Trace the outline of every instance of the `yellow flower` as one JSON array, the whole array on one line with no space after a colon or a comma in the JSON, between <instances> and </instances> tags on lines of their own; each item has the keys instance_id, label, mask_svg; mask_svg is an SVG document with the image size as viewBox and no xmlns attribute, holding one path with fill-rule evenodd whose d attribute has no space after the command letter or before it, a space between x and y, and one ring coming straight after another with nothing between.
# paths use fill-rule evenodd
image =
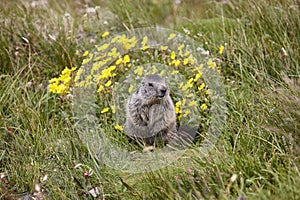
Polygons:
<instances>
[{"instance_id":1,"label":"yellow flower","mask_svg":"<svg viewBox=\"0 0 300 200\"><path fill-rule=\"evenodd\" d=\"M84 87L85 83L85 81L79 81L81 82L76 82L75 85L77 87Z\"/></svg>"},{"instance_id":2,"label":"yellow flower","mask_svg":"<svg viewBox=\"0 0 300 200\"><path fill-rule=\"evenodd\" d=\"M173 70L171 74L172 75L178 74L180 72L177 70Z\"/></svg>"},{"instance_id":3,"label":"yellow flower","mask_svg":"<svg viewBox=\"0 0 300 200\"><path fill-rule=\"evenodd\" d=\"M185 57L183 64L186 65L189 63L189 60L186 58Z\"/></svg>"},{"instance_id":4,"label":"yellow flower","mask_svg":"<svg viewBox=\"0 0 300 200\"><path fill-rule=\"evenodd\" d=\"M106 87L108 87L112 85L112 81L110 80L108 80L105 84Z\"/></svg>"},{"instance_id":5,"label":"yellow flower","mask_svg":"<svg viewBox=\"0 0 300 200\"><path fill-rule=\"evenodd\" d=\"M130 94L133 90L133 85L130 85L129 89L128 90L128 91Z\"/></svg>"},{"instance_id":6,"label":"yellow flower","mask_svg":"<svg viewBox=\"0 0 300 200\"><path fill-rule=\"evenodd\" d=\"M110 42L111 43L115 43L119 41L121 37L119 36L115 36L117 37L112 38Z\"/></svg>"},{"instance_id":7,"label":"yellow flower","mask_svg":"<svg viewBox=\"0 0 300 200\"><path fill-rule=\"evenodd\" d=\"M108 33L107 31L103 33L102 36L103 38L108 36L109 35L109 31Z\"/></svg>"},{"instance_id":8,"label":"yellow flower","mask_svg":"<svg viewBox=\"0 0 300 200\"><path fill-rule=\"evenodd\" d=\"M84 65L90 62L90 61L93 57L93 54L89 54L89 57L85 59L82 61L82 65Z\"/></svg>"},{"instance_id":9,"label":"yellow flower","mask_svg":"<svg viewBox=\"0 0 300 200\"><path fill-rule=\"evenodd\" d=\"M192 70L195 71L201 72L203 68L203 64L201 64L201 65L197 67L194 69Z\"/></svg>"},{"instance_id":10,"label":"yellow flower","mask_svg":"<svg viewBox=\"0 0 300 200\"><path fill-rule=\"evenodd\" d=\"M145 36L142 41L141 43L143 47L144 46L145 46L148 40L148 38L149 37Z\"/></svg>"},{"instance_id":11,"label":"yellow flower","mask_svg":"<svg viewBox=\"0 0 300 200\"><path fill-rule=\"evenodd\" d=\"M182 114L181 114L180 115L179 114L177 118L179 119L177 120L181 120L182 116Z\"/></svg>"},{"instance_id":12,"label":"yellow flower","mask_svg":"<svg viewBox=\"0 0 300 200\"><path fill-rule=\"evenodd\" d=\"M49 83L58 83L59 79L57 78L53 78L49 80Z\"/></svg>"},{"instance_id":13,"label":"yellow flower","mask_svg":"<svg viewBox=\"0 0 300 200\"><path fill-rule=\"evenodd\" d=\"M183 117L185 117L189 115L190 113L191 115L191 111L188 109L186 110L185 111Z\"/></svg>"},{"instance_id":14,"label":"yellow flower","mask_svg":"<svg viewBox=\"0 0 300 200\"><path fill-rule=\"evenodd\" d=\"M171 54L171 59L174 60L176 56L176 55L174 51L172 51Z\"/></svg>"},{"instance_id":15,"label":"yellow flower","mask_svg":"<svg viewBox=\"0 0 300 200\"><path fill-rule=\"evenodd\" d=\"M49 80L49 91L54 93L58 93L56 92L59 84L59 79L57 78L51 78L53 79Z\"/></svg>"},{"instance_id":16,"label":"yellow flower","mask_svg":"<svg viewBox=\"0 0 300 200\"><path fill-rule=\"evenodd\" d=\"M160 50L164 51L168 49L168 46L160 46Z\"/></svg>"},{"instance_id":17,"label":"yellow flower","mask_svg":"<svg viewBox=\"0 0 300 200\"><path fill-rule=\"evenodd\" d=\"M99 70L102 66L106 64L107 63L102 62L104 61L100 61L98 62L94 62L92 65L91 74L94 74L95 71Z\"/></svg>"},{"instance_id":18,"label":"yellow flower","mask_svg":"<svg viewBox=\"0 0 300 200\"><path fill-rule=\"evenodd\" d=\"M179 55L182 57L183 56L182 49L186 46L183 44L178 47Z\"/></svg>"},{"instance_id":19,"label":"yellow flower","mask_svg":"<svg viewBox=\"0 0 300 200\"><path fill-rule=\"evenodd\" d=\"M195 77L194 80L194 82L197 82L200 77L202 76L202 72L198 72Z\"/></svg>"},{"instance_id":20,"label":"yellow flower","mask_svg":"<svg viewBox=\"0 0 300 200\"><path fill-rule=\"evenodd\" d=\"M187 50L184 54L185 57L190 55L190 52L188 51Z\"/></svg>"},{"instance_id":21,"label":"yellow flower","mask_svg":"<svg viewBox=\"0 0 300 200\"><path fill-rule=\"evenodd\" d=\"M185 97L190 98L191 98L195 95L192 93L189 94Z\"/></svg>"},{"instance_id":22,"label":"yellow flower","mask_svg":"<svg viewBox=\"0 0 300 200\"><path fill-rule=\"evenodd\" d=\"M188 55L190 56L184 59L184 65L187 65L189 63L193 65L194 64L196 60L194 56L191 54L192 55Z\"/></svg>"},{"instance_id":23,"label":"yellow flower","mask_svg":"<svg viewBox=\"0 0 300 200\"><path fill-rule=\"evenodd\" d=\"M101 114L108 112L110 109L111 108L107 107L103 109L102 108Z\"/></svg>"},{"instance_id":24,"label":"yellow flower","mask_svg":"<svg viewBox=\"0 0 300 200\"><path fill-rule=\"evenodd\" d=\"M175 113L177 114L181 114L182 113L181 106L181 101L179 101L175 103Z\"/></svg>"},{"instance_id":25,"label":"yellow flower","mask_svg":"<svg viewBox=\"0 0 300 200\"><path fill-rule=\"evenodd\" d=\"M159 74L160 76L164 76L165 71L163 69Z\"/></svg>"},{"instance_id":26,"label":"yellow flower","mask_svg":"<svg viewBox=\"0 0 300 200\"><path fill-rule=\"evenodd\" d=\"M180 90L182 88L184 83L182 81L179 85Z\"/></svg>"},{"instance_id":27,"label":"yellow flower","mask_svg":"<svg viewBox=\"0 0 300 200\"><path fill-rule=\"evenodd\" d=\"M124 43L123 46L126 50L130 50L131 46L129 43Z\"/></svg>"},{"instance_id":28,"label":"yellow flower","mask_svg":"<svg viewBox=\"0 0 300 200\"><path fill-rule=\"evenodd\" d=\"M142 66L138 66L136 70L134 70L134 73L140 76L144 75L143 74L143 67Z\"/></svg>"},{"instance_id":29,"label":"yellow flower","mask_svg":"<svg viewBox=\"0 0 300 200\"><path fill-rule=\"evenodd\" d=\"M101 54L103 55L100 55L94 58L94 61L98 61L104 58L105 56L106 58L106 54Z\"/></svg>"},{"instance_id":30,"label":"yellow flower","mask_svg":"<svg viewBox=\"0 0 300 200\"><path fill-rule=\"evenodd\" d=\"M192 88L193 86L193 80L195 79L191 78L190 78L186 84L182 87L182 90L186 91L187 90L189 89L187 88Z\"/></svg>"},{"instance_id":31,"label":"yellow flower","mask_svg":"<svg viewBox=\"0 0 300 200\"><path fill-rule=\"evenodd\" d=\"M209 59L207 63L208 67L214 69L216 67L216 63L211 60L213 59Z\"/></svg>"},{"instance_id":32,"label":"yellow flower","mask_svg":"<svg viewBox=\"0 0 300 200\"><path fill-rule=\"evenodd\" d=\"M183 44L179 46L178 49L179 51L183 49L185 46L184 44Z\"/></svg>"},{"instance_id":33,"label":"yellow flower","mask_svg":"<svg viewBox=\"0 0 300 200\"><path fill-rule=\"evenodd\" d=\"M121 131L123 131L123 127L117 124L116 126L115 124L115 129Z\"/></svg>"},{"instance_id":34,"label":"yellow flower","mask_svg":"<svg viewBox=\"0 0 300 200\"><path fill-rule=\"evenodd\" d=\"M121 55L120 54L120 53L116 51L118 50L114 47L111 51L111 52L108 53L108 57L116 58Z\"/></svg>"},{"instance_id":35,"label":"yellow flower","mask_svg":"<svg viewBox=\"0 0 300 200\"><path fill-rule=\"evenodd\" d=\"M175 65L177 68L180 64L181 63L180 60L176 60L175 63Z\"/></svg>"},{"instance_id":36,"label":"yellow flower","mask_svg":"<svg viewBox=\"0 0 300 200\"><path fill-rule=\"evenodd\" d=\"M123 58L120 58L115 62L117 66L118 65L123 61Z\"/></svg>"},{"instance_id":37,"label":"yellow flower","mask_svg":"<svg viewBox=\"0 0 300 200\"><path fill-rule=\"evenodd\" d=\"M150 73L155 74L157 71L157 69L155 65L153 65L152 68L152 72Z\"/></svg>"},{"instance_id":38,"label":"yellow flower","mask_svg":"<svg viewBox=\"0 0 300 200\"><path fill-rule=\"evenodd\" d=\"M202 83L198 88L199 92L200 91L205 87L205 83Z\"/></svg>"},{"instance_id":39,"label":"yellow flower","mask_svg":"<svg viewBox=\"0 0 300 200\"><path fill-rule=\"evenodd\" d=\"M85 84L84 87L88 87L92 82L91 79L92 81L92 75L88 75L85 80Z\"/></svg>"},{"instance_id":40,"label":"yellow flower","mask_svg":"<svg viewBox=\"0 0 300 200\"><path fill-rule=\"evenodd\" d=\"M192 54L190 55L189 55L188 59L190 64L194 65L195 61L196 63L196 59Z\"/></svg>"},{"instance_id":41,"label":"yellow flower","mask_svg":"<svg viewBox=\"0 0 300 200\"><path fill-rule=\"evenodd\" d=\"M112 71L116 69L116 67L117 66L113 65L108 68L111 72Z\"/></svg>"},{"instance_id":42,"label":"yellow flower","mask_svg":"<svg viewBox=\"0 0 300 200\"><path fill-rule=\"evenodd\" d=\"M225 47L222 45L221 45L219 49L219 54L222 54Z\"/></svg>"},{"instance_id":43,"label":"yellow flower","mask_svg":"<svg viewBox=\"0 0 300 200\"><path fill-rule=\"evenodd\" d=\"M144 46L140 49L144 51L150 48L151 47L147 45L145 46Z\"/></svg>"},{"instance_id":44,"label":"yellow flower","mask_svg":"<svg viewBox=\"0 0 300 200\"><path fill-rule=\"evenodd\" d=\"M176 37L176 34L173 33L169 35L168 40L170 40Z\"/></svg>"},{"instance_id":45,"label":"yellow flower","mask_svg":"<svg viewBox=\"0 0 300 200\"><path fill-rule=\"evenodd\" d=\"M116 74L111 72L116 69L116 66L110 66L109 68L103 69L101 72L101 76L100 74L99 80L103 80L108 78L116 76Z\"/></svg>"},{"instance_id":46,"label":"yellow flower","mask_svg":"<svg viewBox=\"0 0 300 200\"><path fill-rule=\"evenodd\" d=\"M112 113L115 113L116 111L116 106L114 105L109 106L111 107Z\"/></svg>"},{"instance_id":47,"label":"yellow flower","mask_svg":"<svg viewBox=\"0 0 300 200\"><path fill-rule=\"evenodd\" d=\"M130 62L130 58L129 55L125 55L123 61L124 65L125 65Z\"/></svg>"},{"instance_id":48,"label":"yellow flower","mask_svg":"<svg viewBox=\"0 0 300 200\"><path fill-rule=\"evenodd\" d=\"M192 101L187 105L191 107L193 106L197 106L197 102L196 101Z\"/></svg>"},{"instance_id":49,"label":"yellow flower","mask_svg":"<svg viewBox=\"0 0 300 200\"><path fill-rule=\"evenodd\" d=\"M56 93L61 94L67 93L68 91L67 92L68 88L67 86L63 84L59 84L56 89Z\"/></svg>"},{"instance_id":50,"label":"yellow flower","mask_svg":"<svg viewBox=\"0 0 300 200\"><path fill-rule=\"evenodd\" d=\"M100 85L97 91L97 92L101 92L104 88L104 86L102 85Z\"/></svg>"},{"instance_id":51,"label":"yellow flower","mask_svg":"<svg viewBox=\"0 0 300 200\"><path fill-rule=\"evenodd\" d=\"M136 43L137 42L135 37L133 37L129 39L128 40L123 42L123 45L126 50L130 50L131 48L135 47Z\"/></svg>"},{"instance_id":52,"label":"yellow flower","mask_svg":"<svg viewBox=\"0 0 300 200\"><path fill-rule=\"evenodd\" d=\"M71 73L77 69L74 67L70 69L66 67L62 72L61 74L58 78L54 78L50 80L49 81L49 91L54 93L61 94L69 93L69 91L68 91L70 86L71 78L72 74Z\"/></svg>"},{"instance_id":53,"label":"yellow flower","mask_svg":"<svg viewBox=\"0 0 300 200\"><path fill-rule=\"evenodd\" d=\"M210 95L210 89L207 89L205 92L205 94Z\"/></svg>"},{"instance_id":54,"label":"yellow flower","mask_svg":"<svg viewBox=\"0 0 300 200\"><path fill-rule=\"evenodd\" d=\"M151 47L148 45L146 45L148 40L148 38L149 37L145 36L142 41L142 43L141 41L142 46L141 50L146 50Z\"/></svg>"},{"instance_id":55,"label":"yellow flower","mask_svg":"<svg viewBox=\"0 0 300 200\"><path fill-rule=\"evenodd\" d=\"M104 43L106 44L104 44L96 49L98 50L96 51L101 51L106 50L109 46L111 44Z\"/></svg>"},{"instance_id":56,"label":"yellow flower","mask_svg":"<svg viewBox=\"0 0 300 200\"><path fill-rule=\"evenodd\" d=\"M206 110L208 108L206 104L205 103L200 106L202 110Z\"/></svg>"},{"instance_id":57,"label":"yellow flower","mask_svg":"<svg viewBox=\"0 0 300 200\"><path fill-rule=\"evenodd\" d=\"M88 55L89 52L87 51L85 51L82 56L84 57Z\"/></svg>"}]
</instances>

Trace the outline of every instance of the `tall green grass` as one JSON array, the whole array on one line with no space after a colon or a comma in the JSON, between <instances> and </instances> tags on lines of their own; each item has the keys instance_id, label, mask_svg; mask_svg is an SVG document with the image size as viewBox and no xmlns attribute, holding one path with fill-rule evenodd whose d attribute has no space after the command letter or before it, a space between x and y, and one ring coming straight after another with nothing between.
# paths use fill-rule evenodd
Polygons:
<instances>
[{"instance_id":1,"label":"tall green grass","mask_svg":"<svg viewBox=\"0 0 300 200\"><path fill-rule=\"evenodd\" d=\"M92 199L89 190L98 187L102 196L108 199L234 199L245 197L249 199L299 199L300 189L299 155L300 129L299 30L299 2L295 0L281 1L228 1L224 3L220 1L184 1L178 5L171 1L92 1L49 1L46 6L40 5L33 6L32 1L22 1L1 1L0 6L0 173L0 197L4 199L14 199L29 196L38 196L48 199ZM75 53L91 49L101 41L101 35L105 30L114 33L135 27L151 26L155 24L175 29L186 33L203 44L219 61L226 91L228 111L226 124L222 136L208 157L200 157L196 146L188 150L177 162L157 171L141 174L128 174L117 171L95 161L81 141L73 127L70 109L70 101L49 93L47 89L48 79L58 75L64 67L79 66L82 58ZM218 47L225 44L225 56L218 55ZM84 172L93 171L91 176L85 177ZM95 12L87 10L87 8L95 8ZM38 191L36 184L43 188Z\"/></svg>"}]
</instances>

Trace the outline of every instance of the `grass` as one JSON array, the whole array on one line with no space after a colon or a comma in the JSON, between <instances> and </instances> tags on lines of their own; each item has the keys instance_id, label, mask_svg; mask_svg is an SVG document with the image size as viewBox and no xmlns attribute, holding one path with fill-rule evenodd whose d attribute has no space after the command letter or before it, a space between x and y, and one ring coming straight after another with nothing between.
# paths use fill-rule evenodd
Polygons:
<instances>
[{"instance_id":1,"label":"grass","mask_svg":"<svg viewBox=\"0 0 300 200\"><path fill-rule=\"evenodd\" d=\"M98 188L101 194L97 198L117 199L235 199L245 197L249 199L300 199L300 174L299 170L300 114L299 43L300 35L299 2L295 0L279 1L219 1L183 1L179 6L170 0L158 1L121 1L122 6L118 6L119 1L59 1L19 1L1 1L0 6L0 56L0 148L0 197L4 199L14 199L29 196L51 199L92 199L91 189ZM69 101L47 91L48 80L60 74L65 67L80 66L82 58L75 53L93 49L94 45L102 41L101 34L105 31L115 33L136 27L147 27L155 24L175 29L181 32L186 32L197 41L201 42L221 66L221 74L224 78L228 110L227 121L221 137L214 148L207 157L202 158L196 144L192 147L177 161L162 169L147 173L131 174L118 171L95 161L86 147L80 140L73 126ZM218 51L220 45L225 45L225 53L221 56ZM49 2L44 5L38 2ZM86 173L93 171L91 176Z\"/></svg>"}]
</instances>

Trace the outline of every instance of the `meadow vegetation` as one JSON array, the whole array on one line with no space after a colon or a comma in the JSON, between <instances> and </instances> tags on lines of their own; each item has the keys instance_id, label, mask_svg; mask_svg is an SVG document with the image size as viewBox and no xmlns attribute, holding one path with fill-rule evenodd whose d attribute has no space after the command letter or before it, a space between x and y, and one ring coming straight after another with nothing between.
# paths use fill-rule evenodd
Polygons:
<instances>
[{"instance_id":1,"label":"meadow vegetation","mask_svg":"<svg viewBox=\"0 0 300 200\"><path fill-rule=\"evenodd\" d=\"M39 199L94 199L93 195L100 199L300 199L300 158L300 78L299 55L300 25L299 0L277 0L217 1L207 0L203 1L143 0L139 1L123 0L106 1L102 0L64 0L60 1L44 0L35 1L25 0L8 1L4 0L0 4L0 199L13 199L33 197ZM97 161L82 142L73 126L71 101L68 95L60 95L49 91L49 80L60 75L65 68L71 69L79 68L84 60L86 51L91 51L106 38L105 33L111 35L135 28L147 27L157 25L186 34L201 44L216 64L223 81L226 94L227 116L222 135L207 157L199 156L198 142L191 146L180 159L168 166L152 172L132 174L113 169ZM102 124L110 124L109 117L101 117ZM126 145L128 141L124 137L120 137L117 142ZM202 115L201 122L206 123ZM224 47L220 53L220 46Z\"/></svg>"}]
</instances>

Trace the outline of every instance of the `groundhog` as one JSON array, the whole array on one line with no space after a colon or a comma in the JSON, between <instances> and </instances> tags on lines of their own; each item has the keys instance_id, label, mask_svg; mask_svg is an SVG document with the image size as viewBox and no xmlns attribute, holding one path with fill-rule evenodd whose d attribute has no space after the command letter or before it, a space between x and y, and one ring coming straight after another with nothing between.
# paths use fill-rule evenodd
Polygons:
<instances>
[{"instance_id":1,"label":"groundhog","mask_svg":"<svg viewBox=\"0 0 300 200\"><path fill-rule=\"evenodd\" d=\"M169 142L170 138L176 134L176 117L174 105L171 99L169 94L170 90L164 78L158 75L150 75L143 78L139 87L131 96L128 101L126 107L126 115L125 132L127 135L136 139L141 139L147 143L145 144L153 144L155 141L167 143Z\"/></svg>"}]
</instances>

